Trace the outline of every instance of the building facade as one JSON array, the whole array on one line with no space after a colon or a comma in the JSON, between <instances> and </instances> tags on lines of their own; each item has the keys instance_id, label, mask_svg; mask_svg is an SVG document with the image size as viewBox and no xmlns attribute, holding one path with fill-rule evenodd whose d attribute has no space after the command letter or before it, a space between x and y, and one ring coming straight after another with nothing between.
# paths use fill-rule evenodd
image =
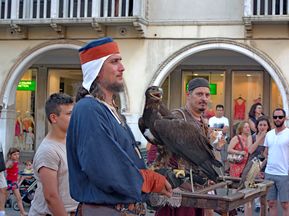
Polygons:
<instances>
[{"instance_id":1,"label":"building facade","mask_svg":"<svg viewBox=\"0 0 289 216\"><path fill-rule=\"evenodd\" d=\"M137 121L142 112L144 104L144 92L149 85L161 85L165 91L164 101L170 109L183 105L185 100L186 86L189 80L195 77L203 77L209 80L212 94L208 116L212 115L216 104L225 104L225 114L230 120L232 125L247 118L251 105L256 102L261 102L264 106L264 113L269 115L275 107L282 107L288 112L288 96L289 66L287 62L289 54L289 0L206 0L198 1L182 0L176 1L156 0L0 0L0 86L0 102L3 106L0 122L0 141L5 151L11 146L20 147L24 152L33 153L47 132L48 125L45 119L44 104L49 94L59 91L74 95L82 80L78 50L87 41L105 36L112 36L119 44L125 68L125 92L119 95L120 107L135 135L136 139L145 145L145 141L138 130Z\"/></svg>"}]
</instances>

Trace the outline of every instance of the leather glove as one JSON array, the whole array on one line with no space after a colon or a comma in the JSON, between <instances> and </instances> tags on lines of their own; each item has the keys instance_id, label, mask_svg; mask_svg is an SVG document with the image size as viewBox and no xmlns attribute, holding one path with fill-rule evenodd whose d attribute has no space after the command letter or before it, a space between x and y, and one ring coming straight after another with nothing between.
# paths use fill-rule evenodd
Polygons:
<instances>
[{"instance_id":1,"label":"leather glove","mask_svg":"<svg viewBox=\"0 0 289 216\"><path fill-rule=\"evenodd\" d=\"M144 180L142 187L142 191L146 193L154 192L156 193L160 193L163 189L165 186L166 179L164 176L157 173L151 170L141 169L140 172L141 173Z\"/></svg>"},{"instance_id":2,"label":"leather glove","mask_svg":"<svg viewBox=\"0 0 289 216\"><path fill-rule=\"evenodd\" d=\"M176 177L176 176L172 169L165 168L161 168L154 171L156 172L166 177L166 178L171 185L173 189L179 187L180 185L184 183L185 180L182 176L181 178Z\"/></svg>"}]
</instances>

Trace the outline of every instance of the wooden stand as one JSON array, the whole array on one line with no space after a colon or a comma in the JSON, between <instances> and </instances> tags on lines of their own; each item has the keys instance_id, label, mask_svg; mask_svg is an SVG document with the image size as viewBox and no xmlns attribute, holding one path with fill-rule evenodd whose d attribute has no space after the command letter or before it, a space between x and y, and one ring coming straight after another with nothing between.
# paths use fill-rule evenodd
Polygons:
<instances>
[{"instance_id":1,"label":"wooden stand","mask_svg":"<svg viewBox=\"0 0 289 216\"><path fill-rule=\"evenodd\" d=\"M213 209L221 213L222 216L229 215L229 211L233 210L242 205L252 202L255 198L260 197L261 208L260 215L265 216L267 211L266 195L269 188L274 183L271 181L256 181L257 187L255 188L245 189L237 191L237 186L240 182L240 178L226 177L225 181L216 184L195 192L194 193L188 192L181 192L182 198L182 206L200 208Z\"/></svg>"}]
</instances>

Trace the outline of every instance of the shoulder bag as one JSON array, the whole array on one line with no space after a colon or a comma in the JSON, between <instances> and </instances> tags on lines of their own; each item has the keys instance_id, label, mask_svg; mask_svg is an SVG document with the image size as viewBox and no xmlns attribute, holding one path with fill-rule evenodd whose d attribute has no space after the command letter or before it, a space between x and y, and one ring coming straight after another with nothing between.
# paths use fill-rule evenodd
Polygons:
<instances>
[{"instance_id":1,"label":"shoulder bag","mask_svg":"<svg viewBox=\"0 0 289 216\"><path fill-rule=\"evenodd\" d=\"M237 164L242 162L244 159L244 155L239 153L228 153L227 160L229 163L233 163ZM238 134L237 136L243 152L244 148L244 147L242 142Z\"/></svg>"}]
</instances>

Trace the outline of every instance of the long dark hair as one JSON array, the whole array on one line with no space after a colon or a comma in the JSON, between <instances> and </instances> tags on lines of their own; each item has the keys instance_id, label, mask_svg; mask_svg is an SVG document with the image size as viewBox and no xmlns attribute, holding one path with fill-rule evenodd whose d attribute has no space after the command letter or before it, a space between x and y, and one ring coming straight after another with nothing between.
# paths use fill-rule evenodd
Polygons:
<instances>
[{"instance_id":1,"label":"long dark hair","mask_svg":"<svg viewBox=\"0 0 289 216\"><path fill-rule=\"evenodd\" d=\"M266 116L260 116L257 120L255 125L256 129L256 133L257 135L259 131L258 128L258 124L262 121L266 121L268 125L268 127L267 132L271 130L271 125L268 117Z\"/></svg>"},{"instance_id":2,"label":"long dark hair","mask_svg":"<svg viewBox=\"0 0 289 216\"><path fill-rule=\"evenodd\" d=\"M78 90L77 94L76 95L76 102L78 101L87 95L90 95L99 99L103 101L105 100L105 96L103 92L99 86L98 79L99 78L96 78L91 85L90 90L88 91L81 85Z\"/></svg>"},{"instance_id":3,"label":"long dark hair","mask_svg":"<svg viewBox=\"0 0 289 216\"><path fill-rule=\"evenodd\" d=\"M253 104L251 107L248 116L249 114L249 118L255 118L253 119L257 118L255 116L255 111L257 106L262 106L263 108L263 105L262 104L258 102L258 103Z\"/></svg>"}]
</instances>

